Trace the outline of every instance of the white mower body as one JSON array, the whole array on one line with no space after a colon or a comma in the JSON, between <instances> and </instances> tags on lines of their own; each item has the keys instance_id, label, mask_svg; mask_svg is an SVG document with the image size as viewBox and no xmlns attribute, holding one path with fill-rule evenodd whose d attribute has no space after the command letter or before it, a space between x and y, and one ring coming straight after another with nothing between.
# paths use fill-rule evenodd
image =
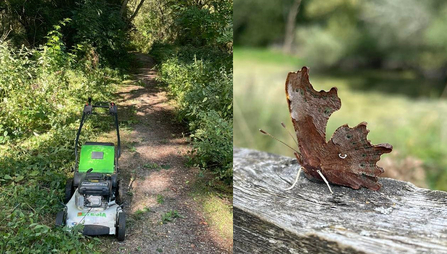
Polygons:
<instances>
[{"instance_id":1,"label":"white mower body","mask_svg":"<svg viewBox=\"0 0 447 254\"><path fill-rule=\"evenodd\" d=\"M79 199L77 205L76 199L84 198L78 192L77 188L75 192L70 200L66 205L67 213L66 221L66 225L70 228L80 224L84 224L84 232L88 231L97 230L98 233L102 235L107 234L104 227L108 228L108 235L116 235L116 227L118 215L122 212L122 208L113 201L107 204L104 204L104 206L95 208L79 206ZM93 235L97 235L94 232Z\"/></svg>"}]
</instances>

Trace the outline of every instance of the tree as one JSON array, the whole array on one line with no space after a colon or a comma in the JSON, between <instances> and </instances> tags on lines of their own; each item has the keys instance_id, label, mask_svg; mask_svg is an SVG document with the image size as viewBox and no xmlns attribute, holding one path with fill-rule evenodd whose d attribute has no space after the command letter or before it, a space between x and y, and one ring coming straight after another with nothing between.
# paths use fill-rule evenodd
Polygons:
<instances>
[{"instance_id":1,"label":"tree","mask_svg":"<svg viewBox=\"0 0 447 254\"><path fill-rule=\"evenodd\" d=\"M283 47L283 51L286 53L291 53L293 44L293 41L295 36L295 32L296 18L299 11L300 3L301 5L301 0L294 0L294 1L288 13L288 14L286 25L285 36Z\"/></svg>"}]
</instances>

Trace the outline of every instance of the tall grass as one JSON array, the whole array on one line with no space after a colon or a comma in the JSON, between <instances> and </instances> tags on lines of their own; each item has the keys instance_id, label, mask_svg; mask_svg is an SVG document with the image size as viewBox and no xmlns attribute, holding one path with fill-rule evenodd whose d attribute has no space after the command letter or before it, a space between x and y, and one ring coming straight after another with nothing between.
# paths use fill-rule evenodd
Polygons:
<instances>
[{"instance_id":1,"label":"tall grass","mask_svg":"<svg viewBox=\"0 0 447 254\"><path fill-rule=\"evenodd\" d=\"M393 160L404 160L409 157L421 159L427 176L427 183L431 188L447 190L447 150L447 102L437 99L441 91L440 86L436 84L431 87L422 87L425 81L420 81L410 73L389 73L366 71L361 73L343 74L331 74L313 73L311 65L310 80L316 90L328 90L332 87L337 86L342 103L341 109L333 114L329 120L327 128L327 139L329 139L336 128L343 124L354 126L363 121L368 122L369 133L368 137L374 144L381 143L391 143L394 147L393 153L399 155L389 157ZM307 62L300 60L267 50L259 50L236 48L234 52L234 146L247 147L284 155L293 156L292 151L274 140L258 133L259 128L265 129L280 139L293 143L288 135L279 124L284 121L289 130L293 130L287 106L284 89L285 80L288 72L295 71Z\"/></svg>"}]
</instances>

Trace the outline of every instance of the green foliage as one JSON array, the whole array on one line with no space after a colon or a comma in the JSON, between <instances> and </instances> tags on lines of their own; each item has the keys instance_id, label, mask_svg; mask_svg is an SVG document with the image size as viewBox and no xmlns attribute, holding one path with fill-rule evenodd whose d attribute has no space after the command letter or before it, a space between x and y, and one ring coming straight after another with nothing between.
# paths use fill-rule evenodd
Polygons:
<instances>
[{"instance_id":1,"label":"green foliage","mask_svg":"<svg viewBox=\"0 0 447 254\"><path fill-rule=\"evenodd\" d=\"M48 186L40 186L36 184L36 180L44 177L31 177L24 180L25 184L20 184L13 182L6 182L7 185L2 187L2 196L0 199L4 208L0 213L0 221L2 221L2 227L0 231L0 251L3 253L48 253L52 252L73 253L87 253L95 251L94 245L100 240L90 238L83 236L80 230L65 231L65 228L52 228L53 222L48 225L45 216L56 212L55 208L60 207L61 193L57 190L61 188L54 179Z\"/></svg>"},{"instance_id":2,"label":"green foliage","mask_svg":"<svg viewBox=\"0 0 447 254\"><path fill-rule=\"evenodd\" d=\"M68 233L65 229L53 228L56 211L61 210L65 187L65 181L74 164L73 141L79 122L79 116L83 104L90 96L97 101L110 100L114 90L113 82L116 73L110 70L89 68L89 61L79 61L75 53L69 52L65 46L61 30L70 20L61 21L47 36L47 44L31 50L23 47L17 51L4 42L0 46L0 186L2 209L0 213L0 253L49 253L53 252L70 253L90 253L95 251L96 243L100 240L83 236L77 228ZM84 142L100 128L107 128L99 120L86 124L80 141Z\"/></svg>"},{"instance_id":3,"label":"green foliage","mask_svg":"<svg viewBox=\"0 0 447 254\"><path fill-rule=\"evenodd\" d=\"M220 44L224 46L231 42L232 42L232 1L210 1L206 4L192 4L180 1L172 6L174 18L174 23L177 33L177 42L181 45L208 46L213 45L217 46Z\"/></svg>"},{"instance_id":4,"label":"green foliage","mask_svg":"<svg viewBox=\"0 0 447 254\"><path fill-rule=\"evenodd\" d=\"M141 11L146 14L138 16L133 23L136 29L132 33L133 43L136 48L144 52L150 49L153 43L173 43L179 45L190 45L196 47L210 46L218 48L222 50L231 50L233 33L233 23L232 18L233 2L229 0L200 2L192 1L182 1L165 0L161 1L146 1Z\"/></svg>"},{"instance_id":5,"label":"green foliage","mask_svg":"<svg viewBox=\"0 0 447 254\"><path fill-rule=\"evenodd\" d=\"M168 222L172 222L174 219L179 218L183 218L185 217L181 215L175 210L171 210L162 215L162 219L161 223L164 224Z\"/></svg>"},{"instance_id":6,"label":"green foliage","mask_svg":"<svg viewBox=\"0 0 447 254\"><path fill-rule=\"evenodd\" d=\"M216 178L223 180L228 184L232 184L232 140L233 96L232 83L233 79L232 70L232 1L179 1L166 0L152 2L144 8L153 7L148 9L150 18L136 19L135 25L140 34L147 32L154 38L150 53L159 62L160 80L166 85L170 96L175 102L177 106L177 119L189 123L193 149L191 153L191 163L204 169L210 170L216 174Z\"/></svg>"},{"instance_id":7,"label":"green foliage","mask_svg":"<svg viewBox=\"0 0 447 254\"><path fill-rule=\"evenodd\" d=\"M74 60L71 55L65 52L57 40L57 32L50 34L50 43L38 50L28 50L24 48L18 51L11 50L6 44L0 45L0 109L0 113L1 129L5 140L8 136L15 138L32 134L38 135L51 129L60 128L73 118L73 108L76 103L81 103L91 96L99 100L110 97L112 90L108 88L111 81L107 77L103 70L96 70L86 73L82 68L74 66ZM98 93L98 91L108 91L105 93Z\"/></svg>"},{"instance_id":8,"label":"green foliage","mask_svg":"<svg viewBox=\"0 0 447 254\"><path fill-rule=\"evenodd\" d=\"M136 27L130 34L132 39L131 42L133 47L142 52L148 52L151 48L154 42L165 43L172 40L173 30L173 19L172 15L165 15L171 11L168 4L171 0L161 0L159 1L146 1L143 5L140 13L144 13L144 15L137 15L132 24Z\"/></svg>"},{"instance_id":9,"label":"green foliage","mask_svg":"<svg viewBox=\"0 0 447 254\"><path fill-rule=\"evenodd\" d=\"M22 0L17 0L13 1L0 1L0 8L2 12L0 16L0 39L2 35L6 35L4 39L8 38L15 45L19 46L23 44L32 47L37 47L45 43L48 32L53 30L53 26L58 24L59 21L66 17L66 10L73 6L73 1L63 1L65 9L59 7L62 5L62 1L56 0L36 0L32 1Z\"/></svg>"},{"instance_id":10,"label":"green foliage","mask_svg":"<svg viewBox=\"0 0 447 254\"><path fill-rule=\"evenodd\" d=\"M164 197L160 194L158 194L157 197L157 203L159 204L163 204L164 202Z\"/></svg>"},{"instance_id":11,"label":"green foliage","mask_svg":"<svg viewBox=\"0 0 447 254\"><path fill-rule=\"evenodd\" d=\"M181 61L191 56L191 50L179 51L178 56L167 53L170 58L165 56L165 60L160 66L161 80L168 85L168 90L170 95L176 102L178 110L178 118L182 121L188 121L190 127L193 149L192 154L192 163L203 168L207 168L213 170L219 179L223 179L231 185L232 177L232 124L233 112L232 71L224 66L232 66L228 63L220 65L220 63L225 62L226 56L223 56L214 61L208 60L197 60L197 57L192 61ZM173 52L169 50L167 52Z\"/></svg>"},{"instance_id":12,"label":"green foliage","mask_svg":"<svg viewBox=\"0 0 447 254\"><path fill-rule=\"evenodd\" d=\"M284 17L283 11L287 8L283 6L286 1L276 2L278 1L258 0L236 0L234 4L234 37L236 45L267 46L281 39L285 30Z\"/></svg>"},{"instance_id":13,"label":"green foliage","mask_svg":"<svg viewBox=\"0 0 447 254\"><path fill-rule=\"evenodd\" d=\"M218 111L210 110L207 112L201 112L200 117L199 126L197 126L195 133L190 136L193 138L193 149L192 153L195 159L202 168L214 168L219 167L215 171L219 179L224 179L228 184L232 183L233 170L232 163L233 156L232 152L233 144L233 129L232 118L226 119L221 117ZM196 124L196 122L192 122L192 124Z\"/></svg>"},{"instance_id":14,"label":"green foliage","mask_svg":"<svg viewBox=\"0 0 447 254\"><path fill-rule=\"evenodd\" d=\"M446 53L447 42L444 30L447 24L446 14L447 6L446 1L432 0L423 1L411 0L374 0L360 1L338 0L311 0L302 1L296 18L294 35L295 39L294 52L297 56L302 58L313 68L327 69L332 68L363 68L412 69L417 71L425 77L442 79L446 77L445 71L447 63L447 57ZM287 0L280 3L264 0L236 0L234 11L234 37L237 45L244 46L281 46L285 37L285 26L290 5L292 1Z\"/></svg>"},{"instance_id":15,"label":"green foliage","mask_svg":"<svg viewBox=\"0 0 447 254\"><path fill-rule=\"evenodd\" d=\"M73 21L70 27L75 31L73 38L74 41L79 45L80 49L85 51L84 54L93 50L96 54L108 63L115 65L122 63L126 54L127 39L126 30L126 24L121 17L120 10L120 6L116 5L110 4L105 0L83 0L81 4L73 11Z\"/></svg>"}]
</instances>

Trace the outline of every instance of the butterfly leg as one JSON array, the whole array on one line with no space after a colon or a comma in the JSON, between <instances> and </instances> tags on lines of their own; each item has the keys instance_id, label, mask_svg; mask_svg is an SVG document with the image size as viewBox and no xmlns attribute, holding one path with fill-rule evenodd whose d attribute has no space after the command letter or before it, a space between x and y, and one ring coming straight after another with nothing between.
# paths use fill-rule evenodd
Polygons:
<instances>
[{"instance_id":1,"label":"butterfly leg","mask_svg":"<svg viewBox=\"0 0 447 254\"><path fill-rule=\"evenodd\" d=\"M285 190L290 190L294 188L294 187L298 181L300 174L302 170L302 167L300 167L295 180L292 186L288 188L284 189Z\"/></svg>"},{"instance_id":2,"label":"butterfly leg","mask_svg":"<svg viewBox=\"0 0 447 254\"><path fill-rule=\"evenodd\" d=\"M321 172L320 170L317 170L318 173L322 178L327 185L331 193L333 194L333 191L332 191L330 186L328 182L324 176Z\"/></svg>"}]
</instances>

